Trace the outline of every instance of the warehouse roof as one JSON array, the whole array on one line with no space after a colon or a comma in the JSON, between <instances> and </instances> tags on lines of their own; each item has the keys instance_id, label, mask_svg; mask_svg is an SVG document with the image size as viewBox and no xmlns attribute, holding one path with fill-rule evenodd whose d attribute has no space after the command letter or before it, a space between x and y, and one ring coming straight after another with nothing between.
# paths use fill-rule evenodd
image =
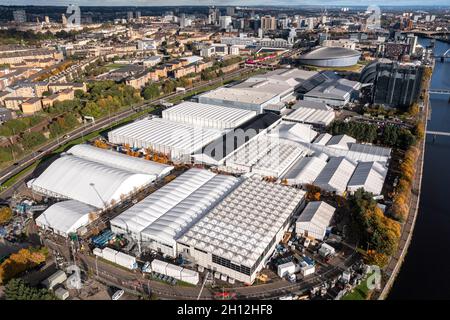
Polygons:
<instances>
[{"instance_id":1,"label":"warehouse roof","mask_svg":"<svg viewBox=\"0 0 450 320\"><path fill-rule=\"evenodd\" d=\"M323 126L327 126L335 119L335 114L333 110L325 105L326 104L316 103L319 105L307 105L299 106L299 108L290 113L284 117L284 120L296 122L300 122L314 124Z\"/></svg>"},{"instance_id":2,"label":"warehouse roof","mask_svg":"<svg viewBox=\"0 0 450 320\"><path fill-rule=\"evenodd\" d=\"M314 140L314 144L322 145L326 145L330 140L333 136L331 134L327 133L322 133Z\"/></svg>"},{"instance_id":3,"label":"warehouse roof","mask_svg":"<svg viewBox=\"0 0 450 320\"><path fill-rule=\"evenodd\" d=\"M309 202L299 217L297 222L306 222L311 224L321 229L325 230L329 225L335 212L335 208L323 201L312 201L314 202Z\"/></svg>"},{"instance_id":4,"label":"warehouse roof","mask_svg":"<svg viewBox=\"0 0 450 320\"><path fill-rule=\"evenodd\" d=\"M347 184L351 177L355 169L356 165L344 157L338 157L334 158L331 158L327 164L313 183L323 189L330 191L335 191L339 193L345 192Z\"/></svg>"},{"instance_id":5,"label":"warehouse roof","mask_svg":"<svg viewBox=\"0 0 450 320\"><path fill-rule=\"evenodd\" d=\"M248 110L201 103L191 102L182 102L182 103L162 111L162 117L176 122L192 124L194 123L202 127L208 127L225 129L228 128L234 128L256 116L256 112Z\"/></svg>"},{"instance_id":6,"label":"warehouse roof","mask_svg":"<svg viewBox=\"0 0 450 320\"><path fill-rule=\"evenodd\" d=\"M111 220L111 224L134 233L140 233L145 237L166 243L173 241L174 237L179 234L192 223L201 216L227 194L239 181L237 178L230 176L218 175L206 170L198 169L191 169L165 186L159 189L134 206L127 210L117 217Z\"/></svg>"},{"instance_id":7,"label":"warehouse roof","mask_svg":"<svg viewBox=\"0 0 450 320\"><path fill-rule=\"evenodd\" d=\"M277 69L264 74L255 76L249 79L266 79L272 82L281 82L286 83L292 86L296 86L304 81L309 79L319 73L315 71L309 71L296 68L290 69Z\"/></svg>"},{"instance_id":8,"label":"warehouse roof","mask_svg":"<svg viewBox=\"0 0 450 320\"><path fill-rule=\"evenodd\" d=\"M215 90L213 90L201 95L200 100L202 97L212 99L216 99L228 101L232 101L245 103L256 104L264 104L278 95L278 93L257 91L253 90L243 89L222 87Z\"/></svg>"},{"instance_id":9,"label":"warehouse roof","mask_svg":"<svg viewBox=\"0 0 450 320\"><path fill-rule=\"evenodd\" d=\"M214 141L204 147L201 154L194 155L194 159L211 164L216 164L245 143L245 139L242 139L243 132L247 138L250 139L256 136L257 134L271 126L280 119L280 116L273 113L264 113L258 115L247 122L238 127L233 130L231 130L221 137L218 138Z\"/></svg>"},{"instance_id":10,"label":"warehouse roof","mask_svg":"<svg viewBox=\"0 0 450 320\"><path fill-rule=\"evenodd\" d=\"M274 136L285 139L295 142L310 142L316 137L318 133L314 130L313 130L311 125L283 121L270 131L269 135Z\"/></svg>"},{"instance_id":11,"label":"warehouse roof","mask_svg":"<svg viewBox=\"0 0 450 320\"><path fill-rule=\"evenodd\" d=\"M342 149L349 150L350 146L348 145L351 143L356 143L356 139L350 136L343 134L342 135L338 135L332 136L326 145L330 147Z\"/></svg>"},{"instance_id":12,"label":"warehouse roof","mask_svg":"<svg viewBox=\"0 0 450 320\"><path fill-rule=\"evenodd\" d=\"M361 85L359 82L353 81L346 79L338 79L334 80L327 80L318 85L314 88L305 94L308 98L309 96L328 99L333 99L344 100L350 97L351 93L355 90L359 90Z\"/></svg>"},{"instance_id":13,"label":"warehouse roof","mask_svg":"<svg viewBox=\"0 0 450 320\"><path fill-rule=\"evenodd\" d=\"M325 111L334 110L326 104L322 102L311 101L305 100L298 100L292 107L292 109L299 109L304 108L321 110Z\"/></svg>"},{"instance_id":14,"label":"warehouse roof","mask_svg":"<svg viewBox=\"0 0 450 320\"><path fill-rule=\"evenodd\" d=\"M299 160L287 173L284 177L289 185L304 184L312 184L328 162L320 158L316 157L306 157Z\"/></svg>"},{"instance_id":15,"label":"warehouse roof","mask_svg":"<svg viewBox=\"0 0 450 320\"><path fill-rule=\"evenodd\" d=\"M200 149L208 143L221 136L222 132L218 130L199 128L190 125L182 124L158 118L146 119L137 121L114 130L108 133L109 140L114 143L123 143L127 141L132 145L138 147L150 147L153 145L165 146L185 151L187 153L191 153Z\"/></svg>"},{"instance_id":16,"label":"warehouse roof","mask_svg":"<svg viewBox=\"0 0 450 320\"><path fill-rule=\"evenodd\" d=\"M56 160L37 178L30 182L32 189L38 192L61 198L67 198L76 200L93 206L98 208L102 208L114 201L119 202L122 195L127 195L135 190L147 185L155 180L155 175L136 173L132 171L121 169L70 155L65 155Z\"/></svg>"},{"instance_id":17,"label":"warehouse roof","mask_svg":"<svg viewBox=\"0 0 450 320\"><path fill-rule=\"evenodd\" d=\"M367 191L377 195L381 194L384 182L387 172L387 168L378 162L359 162L348 184L348 190L353 192L360 188L363 188Z\"/></svg>"},{"instance_id":18,"label":"warehouse roof","mask_svg":"<svg viewBox=\"0 0 450 320\"><path fill-rule=\"evenodd\" d=\"M138 173L152 174L159 177L164 176L171 172L174 167L160 163L130 156L109 150L102 149L88 144L80 144L74 146L67 151L68 153L81 158L92 161L105 164L114 167Z\"/></svg>"},{"instance_id":19,"label":"warehouse roof","mask_svg":"<svg viewBox=\"0 0 450 320\"><path fill-rule=\"evenodd\" d=\"M271 244L272 239L282 228L304 198L306 192L277 184L265 182L258 179L250 178L235 189L213 209L209 212L178 239L179 242L208 252L230 260L234 264L246 266L250 268L254 266L260 257Z\"/></svg>"},{"instance_id":20,"label":"warehouse roof","mask_svg":"<svg viewBox=\"0 0 450 320\"><path fill-rule=\"evenodd\" d=\"M80 202L75 200L69 200L56 203L51 206L40 215L36 220L37 225L51 228L61 234L67 235L72 232L76 232L77 229L85 225L89 222L89 214L98 210L97 208Z\"/></svg>"}]
</instances>

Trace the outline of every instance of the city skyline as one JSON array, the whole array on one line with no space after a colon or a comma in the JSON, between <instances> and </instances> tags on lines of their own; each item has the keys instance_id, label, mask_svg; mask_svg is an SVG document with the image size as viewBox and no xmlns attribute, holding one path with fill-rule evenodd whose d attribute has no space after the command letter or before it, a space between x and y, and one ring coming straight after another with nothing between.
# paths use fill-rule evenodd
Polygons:
<instances>
[{"instance_id":1,"label":"city skyline","mask_svg":"<svg viewBox=\"0 0 450 320\"><path fill-rule=\"evenodd\" d=\"M200 6L217 5L222 6L231 5L240 6L238 5L249 6L268 6L272 5L293 6L299 5L318 6L366 6L370 5L391 6L449 6L448 0L438 0L430 1L425 4L419 0L399 0L394 3L392 1L384 0L373 1L365 0L325 0L313 2L306 0L299 0L295 1L283 0L276 0L269 3L259 0L247 0L243 1L235 0L225 0L221 1L211 0L197 0L193 1L185 0L168 0L163 3L155 0L134 0L130 1L118 0L110 0L106 6L175 6L179 5L194 6ZM74 4L73 0L62 0L50 1L37 3L36 0L19 0L13 4L17 6L24 5L49 6L62 6ZM82 6L105 6L105 2L97 0L80 0L75 3ZM0 0L0 5L11 5L11 1Z\"/></svg>"}]
</instances>

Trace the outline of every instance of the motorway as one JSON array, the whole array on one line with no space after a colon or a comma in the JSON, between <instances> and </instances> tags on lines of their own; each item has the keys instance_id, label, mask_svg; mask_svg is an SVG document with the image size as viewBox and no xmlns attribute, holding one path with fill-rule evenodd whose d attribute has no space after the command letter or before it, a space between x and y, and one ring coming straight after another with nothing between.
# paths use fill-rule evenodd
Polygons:
<instances>
[{"instance_id":1,"label":"motorway","mask_svg":"<svg viewBox=\"0 0 450 320\"><path fill-rule=\"evenodd\" d=\"M11 177L25 169L36 161L63 145L73 140L81 137L97 130L105 129L106 128L115 122L122 120L136 113L150 108L154 105L163 101L161 100L182 96L190 92L231 79L244 73L251 71L253 69L246 67L227 74L222 77L206 82L200 82L195 86L183 92L169 94L160 98L149 101L138 107L134 107L108 116L88 125L86 124L73 130L65 135L66 138L57 139L46 144L36 151L28 155L16 162L16 164L4 169L0 173L0 185ZM27 175L25 175L14 184L16 185L23 180ZM3 199L6 191L0 191L0 195Z\"/></svg>"}]
</instances>

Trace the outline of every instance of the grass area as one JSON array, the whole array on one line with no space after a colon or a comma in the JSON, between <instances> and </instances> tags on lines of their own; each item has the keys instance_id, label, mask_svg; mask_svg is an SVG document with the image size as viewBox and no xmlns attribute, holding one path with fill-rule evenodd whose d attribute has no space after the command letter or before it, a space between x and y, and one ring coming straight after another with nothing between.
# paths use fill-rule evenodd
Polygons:
<instances>
[{"instance_id":1,"label":"grass area","mask_svg":"<svg viewBox=\"0 0 450 320\"><path fill-rule=\"evenodd\" d=\"M122 67L127 65L124 64L112 63L104 66L110 70L121 68Z\"/></svg>"},{"instance_id":2,"label":"grass area","mask_svg":"<svg viewBox=\"0 0 450 320\"><path fill-rule=\"evenodd\" d=\"M361 64L355 64L357 65L346 67L323 67L307 66L313 71L338 71L345 72L343 71L354 72L358 72L365 66Z\"/></svg>"},{"instance_id":3,"label":"grass area","mask_svg":"<svg viewBox=\"0 0 450 320\"><path fill-rule=\"evenodd\" d=\"M33 170L38 166L39 162L36 162L31 165L18 173L7 180L1 185L2 189L0 191L5 191L13 185L23 176Z\"/></svg>"},{"instance_id":4,"label":"grass area","mask_svg":"<svg viewBox=\"0 0 450 320\"><path fill-rule=\"evenodd\" d=\"M374 273L372 273L368 275L361 281L361 284L356 287L351 291L344 296L341 300L366 300L368 299L371 292L369 288L367 286L367 279Z\"/></svg>"}]
</instances>

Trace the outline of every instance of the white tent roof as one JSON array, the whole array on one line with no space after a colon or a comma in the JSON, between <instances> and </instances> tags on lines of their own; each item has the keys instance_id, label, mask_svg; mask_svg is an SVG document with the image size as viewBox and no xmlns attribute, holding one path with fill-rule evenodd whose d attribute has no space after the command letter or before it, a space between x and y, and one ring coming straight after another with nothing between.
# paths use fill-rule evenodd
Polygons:
<instances>
[{"instance_id":1,"label":"white tent roof","mask_svg":"<svg viewBox=\"0 0 450 320\"><path fill-rule=\"evenodd\" d=\"M77 229L85 225L89 222L89 214L98 210L94 207L75 200L69 200L56 203L51 206L40 215L36 220L37 225L51 228L58 232L58 233L67 235L72 232L76 232Z\"/></svg>"},{"instance_id":2,"label":"white tent roof","mask_svg":"<svg viewBox=\"0 0 450 320\"><path fill-rule=\"evenodd\" d=\"M191 102L182 102L182 103L162 111L162 117L176 122L193 124L201 122L203 127L220 127L221 129L234 128L256 116L256 112L248 110L201 103ZM211 125L211 122L219 123L216 125Z\"/></svg>"},{"instance_id":3,"label":"white tent roof","mask_svg":"<svg viewBox=\"0 0 450 320\"><path fill-rule=\"evenodd\" d=\"M32 189L38 192L61 198L66 198L80 201L98 208L102 208L110 204L112 200L119 202L121 195L126 195L133 191L150 183L156 179L154 175L136 173L134 172L113 167L70 155L65 155L56 160L37 178L31 184Z\"/></svg>"},{"instance_id":4,"label":"white tent roof","mask_svg":"<svg viewBox=\"0 0 450 320\"><path fill-rule=\"evenodd\" d=\"M322 133L315 139L314 144L325 145L326 145L331 138L332 138L332 135L328 133Z\"/></svg>"},{"instance_id":5,"label":"white tent roof","mask_svg":"<svg viewBox=\"0 0 450 320\"><path fill-rule=\"evenodd\" d=\"M176 236L213 206L229 192L240 181L236 178L231 176L218 175L206 170L198 169L191 169L165 186L156 191L139 203L127 210L117 217L111 220L111 224L134 233L141 233L144 237L170 244Z\"/></svg>"},{"instance_id":6,"label":"white tent roof","mask_svg":"<svg viewBox=\"0 0 450 320\"><path fill-rule=\"evenodd\" d=\"M363 188L367 191L377 195L381 194L384 182L387 172L387 168L380 163L376 162L359 162L348 184L348 191L355 191L360 188Z\"/></svg>"},{"instance_id":7,"label":"white tent roof","mask_svg":"<svg viewBox=\"0 0 450 320\"><path fill-rule=\"evenodd\" d=\"M315 108L302 107L295 110L284 117L285 121L299 122L315 124L325 126L329 125L335 118L335 114L333 110L326 110Z\"/></svg>"},{"instance_id":8,"label":"white tent roof","mask_svg":"<svg viewBox=\"0 0 450 320\"><path fill-rule=\"evenodd\" d=\"M314 225L314 227L318 228L322 230L326 230L330 223L335 211L335 208L325 202L321 201L312 201L314 202L309 202L297 220L297 222L305 222Z\"/></svg>"},{"instance_id":9,"label":"white tent roof","mask_svg":"<svg viewBox=\"0 0 450 320\"><path fill-rule=\"evenodd\" d=\"M165 176L173 170L173 166L166 165L160 163L139 158L133 157L110 150L103 149L87 144L80 144L74 146L67 151L67 153L74 155L78 157L115 167L138 173L143 173L159 176Z\"/></svg>"},{"instance_id":10,"label":"white tent roof","mask_svg":"<svg viewBox=\"0 0 450 320\"><path fill-rule=\"evenodd\" d=\"M311 125L283 121L272 130L271 129L269 136L275 136L293 141L294 142L310 142L316 137L318 133L314 130L313 130Z\"/></svg>"},{"instance_id":11,"label":"white tent roof","mask_svg":"<svg viewBox=\"0 0 450 320\"><path fill-rule=\"evenodd\" d=\"M199 128L190 125L178 123L164 119L156 118L151 119L145 119L137 121L116 129L109 132L108 137L109 141L113 143L128 143L133 146L138 147L145 147L162 146L173 149L179 150L188 154L199 150L207 144L218 138L222 135L222 131L218 130Z\"/></svg>"},{"instance_id":12,"label":"white tent roof","mask_svg":"<svg viewBox=\"0 0 450 320\"><path fill-rule=\"evenodd\" d=\"M301 159L293 166L291 168L284 177L290 185L297 184L312 184L323 169L327 163L326 160L316 157L306 157Z\"/></svg>"},{"instance_id":13,"label":"white tent roof","mask_svg":"<svg viewBox=\"0 0 450 320\"><path fill-rule=\"evenodd\" d=\"M249 178L234 190L221 202L194 225L176 241L197 248L230 260L235 264L247 266L251 269L270 244L275 235L280 231L287 220L304 198L306 192L277 184L265 182L254 178Z\"/></svg>"},{"instance_id":14,"label":"white tent roof","mask_svg":"<svg viewBox=\"0 0 450 320\"><path fill-rule=\"evenodd\" d=\"M334 136L327 142L327 146L347 150L349 150L349 144L352 143L356 143L356 139L347 135L343 134L344 135L338 135Z\"/></svg>"},{"instance_id":15,"label":"white tent roof","mask_svg":"<svg viewBox=\"0 0 450 320\"><path fill-rule=\"evenodd\" d=\"M355 169L356 165L344 157L338 157L334 158L331 158L327 164L319 175L315 180L314 184L326 190L331 191L335 191L339 193L345 192L347 184L351 177Z\"/></svg>"}]
</instances>

